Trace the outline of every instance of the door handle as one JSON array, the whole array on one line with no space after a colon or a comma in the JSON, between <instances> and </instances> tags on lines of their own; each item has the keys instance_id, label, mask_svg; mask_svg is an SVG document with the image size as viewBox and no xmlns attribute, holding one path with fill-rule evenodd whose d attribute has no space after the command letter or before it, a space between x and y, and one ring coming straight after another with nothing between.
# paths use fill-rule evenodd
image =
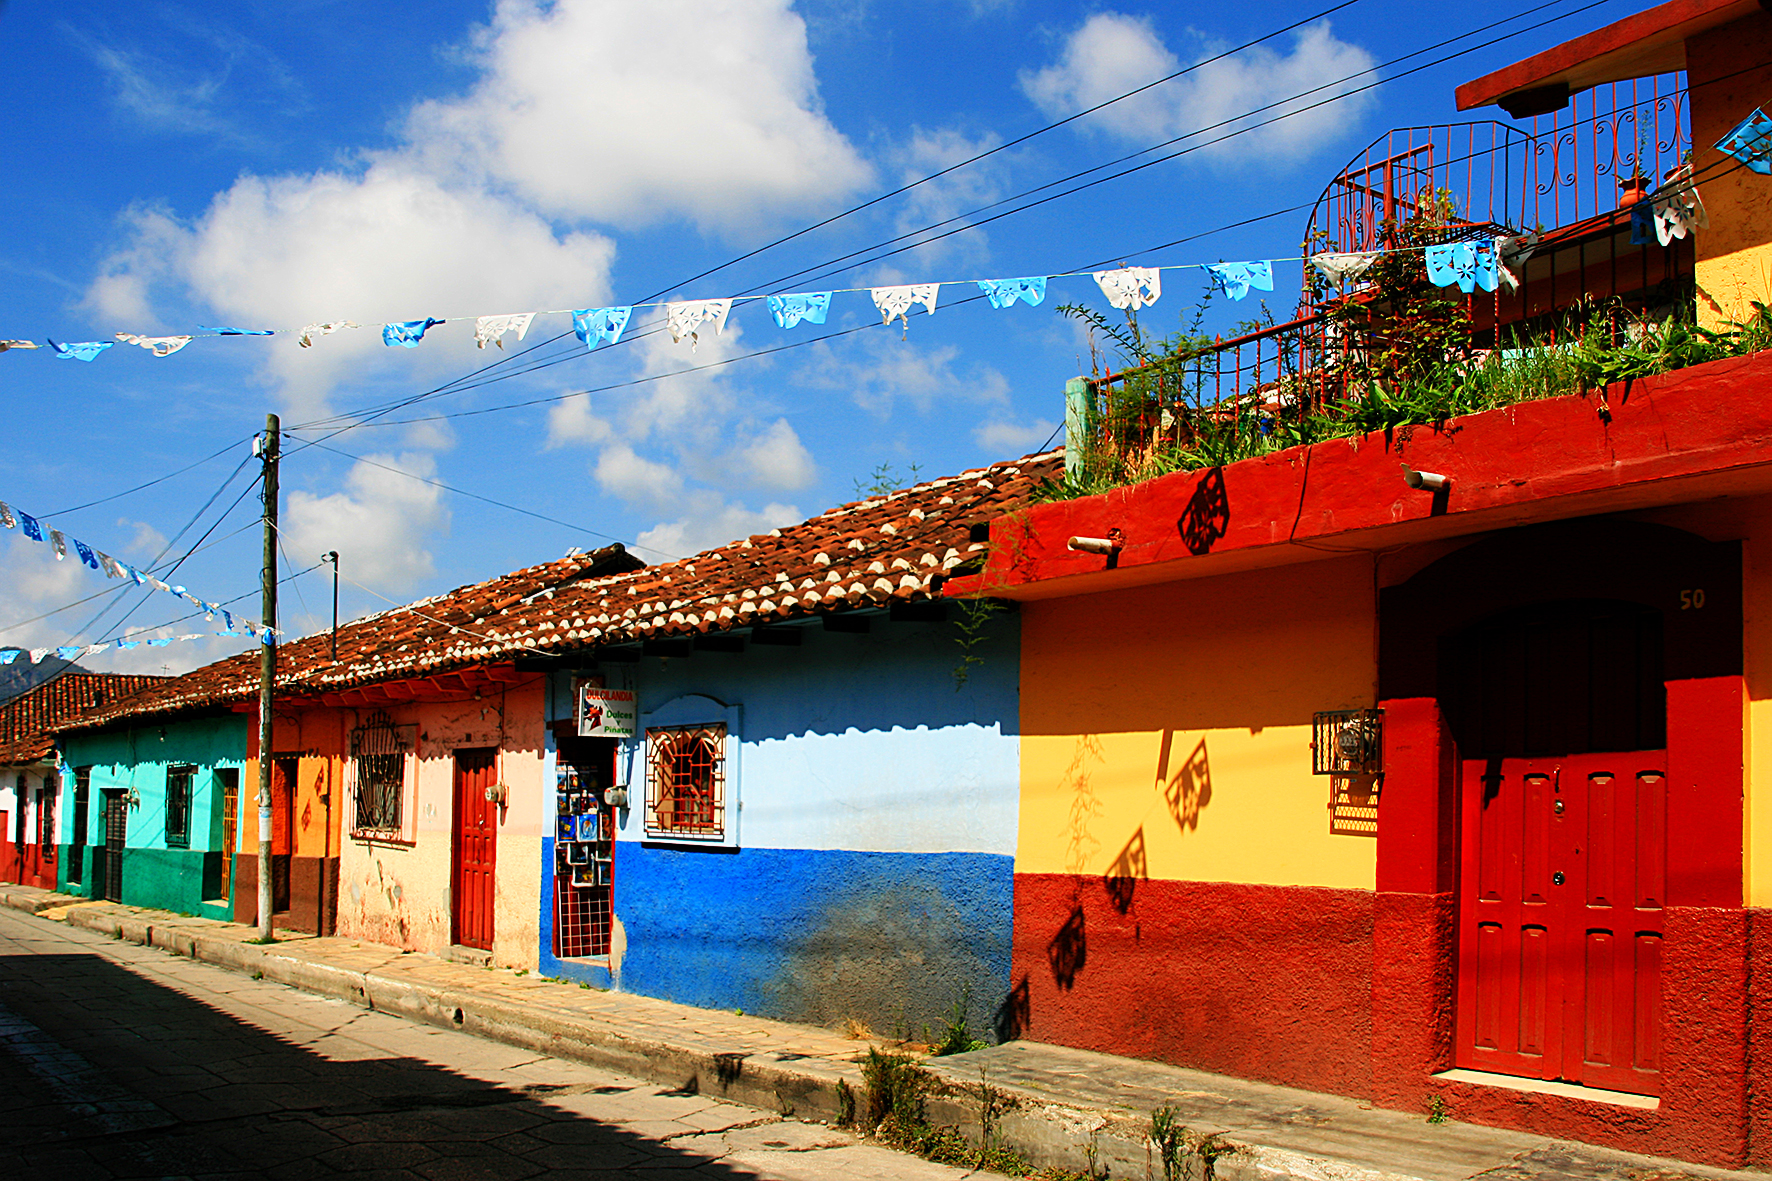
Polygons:
<instances>
[{"instance_id":1,"label":"door handle","mask_svg":"<svg viewBox=\"0 0 1772 1181\"><path fill-rule=\"evenodd\" d=\"M1565 874L1561 871L1555 871L1552 875L1552 881L1554 885L1560 886L1565 883Z\"/></svg>"}]
</instances>

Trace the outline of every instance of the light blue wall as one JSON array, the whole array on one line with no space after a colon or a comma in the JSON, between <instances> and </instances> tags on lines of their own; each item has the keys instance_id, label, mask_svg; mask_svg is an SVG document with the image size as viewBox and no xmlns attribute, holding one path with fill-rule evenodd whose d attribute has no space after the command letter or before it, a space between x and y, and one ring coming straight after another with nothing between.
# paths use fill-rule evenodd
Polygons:
<instances>
[{"instance_id":1,"label":"light blue wall","mask_svg":"<svg viewBox=\"0 0 1772 1181\"><path fill-rule=\"evenodd\" d=\"M882 1033L933 1024L963 997L970 997L972 1027L983 1030L1008 987L1013 867L1019 793L1018 619L1010 614L993 619L964 687L956 691L953 673L963 656L954 624L892 622L881 615L868 635L824 632L817 624L804 628L801 647L748 646L743 654L697 653L689 658L603 666L613 685L636 688L643 714L696 694L739 708L738 849L719 850L647 840L642 829L641 743L633 743L630 775L634 805L618 817L613 899L625 946L610 964L556 960L551 954L552 848L544 850L542 971L688 1003L829 1024L854 1017ZM556 677L551 717L567 715L571 677Z\"/></svg>"}]
</instances>

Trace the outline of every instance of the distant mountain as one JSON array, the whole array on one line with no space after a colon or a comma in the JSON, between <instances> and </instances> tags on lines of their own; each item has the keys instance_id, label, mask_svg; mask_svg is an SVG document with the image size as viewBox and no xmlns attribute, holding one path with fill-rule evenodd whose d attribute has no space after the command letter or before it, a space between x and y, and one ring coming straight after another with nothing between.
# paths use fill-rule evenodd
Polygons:
<instances>
[{"instance_id":1,"label":"distant mountain","mask_svg":"<svg viewBox=\"0 0 1772 1181\"><path fill-rule=\"evenodd\" d=\"M91 671L73 662L51 657L34 663L20 649L0 648L0 653L19 650L22 654L10 664L0 665L0 705L65 672L86 673Z\"/></svg>"}]
</instances>

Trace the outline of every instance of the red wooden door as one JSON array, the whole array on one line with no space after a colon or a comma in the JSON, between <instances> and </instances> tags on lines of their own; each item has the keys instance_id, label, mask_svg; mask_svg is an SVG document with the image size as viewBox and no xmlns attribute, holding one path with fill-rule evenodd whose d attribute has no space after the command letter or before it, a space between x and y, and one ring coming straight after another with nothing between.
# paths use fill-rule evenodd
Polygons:
<instances>
[{"instance_id":1,"label":"red wooden door","mask_svg":"<svg viewBox=\"0 0 1772 1181\"><path fill-rule=\"evenodd\" d=\"M1660 1016L1666 797L1665 751L1586 754L1555 759L1508 758L1464 761L1464 850L1458 1020L1458 1066L1645 1094L1660 1091Z\"/></svg>"},{"instance_id":2,"label":"red wooden door","mask_svg":"<svg viewBox=\"0 0 1772 1181\"><path fill-rule=\"evenodd\" d=\"M1459 891L1456 1064L1462 1067L1644 1094L1660 1093L1661 976L1666 845L1666 750L1658 614L1620 603L1557 603L1499 617L1454 640L1449 650L1447 697L1460 750L1461 856Z\"/></svg>"},{"instance_id":3,"label":"red wooden door","mask_svg":"<svg viewBox=\"0 0 1772 1181\"><path fill-rule=\"evenodd\" d=\"M496 749L483 748L458 750L455 757L453 869L452 876L453 942L466 946L490 951L493 942L498 804L488 798L496 781Z\"/></svg>"}]
</instances>

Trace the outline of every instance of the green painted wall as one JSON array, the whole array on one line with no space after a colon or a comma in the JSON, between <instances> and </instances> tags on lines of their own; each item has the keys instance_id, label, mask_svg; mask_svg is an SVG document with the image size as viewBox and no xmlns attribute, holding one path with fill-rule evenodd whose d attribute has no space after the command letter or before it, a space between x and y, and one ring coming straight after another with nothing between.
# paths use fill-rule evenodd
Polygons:
<instances>
[{"instance_id":1,"label":"green painted wall","mask_svg":"<svg viewBox=\"0 0 1772 1181\"><path fill-rule=\"evenodd\" d=\"M91 896L101 889L98 848L103 842L104 797L107 790L123 790L134 803L127 809L125 849L122 861L122 902L224 918L228 884L221 880L220 868L224 834L222 773L232 772L240 784L241 816L254 796L243 781L249 718L231 714L63 736L62 754L69 771L63 778L61 805L68 836L75 822L75 768L91 767L83 857L70 845L61 846L59 887L72 895ZM192 765L188 840L182 845L166 833L168 768L180 765Z\"/></svg>"}]
</instances>

